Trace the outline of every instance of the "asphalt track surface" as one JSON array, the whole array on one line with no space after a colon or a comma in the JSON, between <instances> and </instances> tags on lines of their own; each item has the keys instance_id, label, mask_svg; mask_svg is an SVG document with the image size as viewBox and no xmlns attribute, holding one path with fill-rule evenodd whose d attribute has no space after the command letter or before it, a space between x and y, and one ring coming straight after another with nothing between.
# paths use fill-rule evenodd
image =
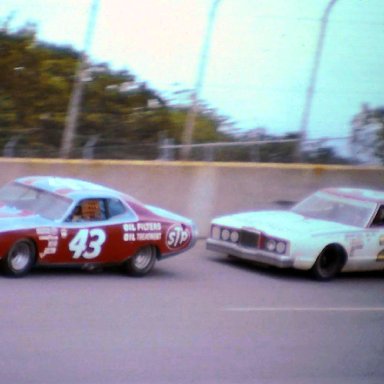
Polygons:
<instances>
[{"instance_id":1,"label":"asphalt track surface","mask_svg":"<svg viewBox=\"0 0 384 384\"><path fill-rule=\"evenodd\" d=\"M348 384L355 383L374 384L384 383L384 273L371 273L344 275L328 283L315 282L303 272L271 269L232 261L221 255L205 250L205 241L199 241L194 250L158 263L153 273L145 278L127 277L114 268L95 273L70 269L39 269L22 279L0 278L0 383L78 384L121 383L247 383Z\"/></svg>"}]
</instances>

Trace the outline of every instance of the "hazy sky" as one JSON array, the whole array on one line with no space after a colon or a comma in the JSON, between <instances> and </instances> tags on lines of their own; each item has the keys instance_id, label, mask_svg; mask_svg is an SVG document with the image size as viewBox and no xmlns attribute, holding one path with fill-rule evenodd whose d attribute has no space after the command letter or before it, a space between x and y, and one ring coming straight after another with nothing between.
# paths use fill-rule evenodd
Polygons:
<instances>
[{"instance_id":1,"label":"hazy sky","mask_svg":"<svg viewBox=\"0 0 384 384\"><path fill-rule=\"evenodd\" d=\"M201 97L223 114L231 117L239 127L248 129L263 126L272 134L298 131L322 15L329 0L221 0L217 11L207 69ZM114 69L127 69L154 88L168 95L179 89L192 88L195 83L202 42L212 1L208 0L100 0L90 52L91 58L97 62L109 62ZM345 136L349 134L351 118L359 111L362 103L368 103L372 106L384 106L384 0L338 0L331 13L308 131L310 137ZM0 0L0 17L2 21L14 11L13 26L29 21L38 24L38 39L63 44L69 44L80 50L84 47L84 37L92 0Z\"/></svg>"}]
</instances>

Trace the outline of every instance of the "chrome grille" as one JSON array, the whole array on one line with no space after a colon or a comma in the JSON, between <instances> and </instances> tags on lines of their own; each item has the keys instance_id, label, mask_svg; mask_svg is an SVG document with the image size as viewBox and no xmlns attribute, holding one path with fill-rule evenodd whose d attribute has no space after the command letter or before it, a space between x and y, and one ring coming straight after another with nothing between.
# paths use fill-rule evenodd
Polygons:
<instances>
[{"instance_id":1,"label":"chrome grille","mask_svg":"<svg viewBox=\"0 0 384 384\"><path fill-rule=\"evenodd\" d=\"M259 233L243 230L240 233L239 243L241 246L248 247L258 247L259 243L260 235Z\"/></svg>"}]
</instances>

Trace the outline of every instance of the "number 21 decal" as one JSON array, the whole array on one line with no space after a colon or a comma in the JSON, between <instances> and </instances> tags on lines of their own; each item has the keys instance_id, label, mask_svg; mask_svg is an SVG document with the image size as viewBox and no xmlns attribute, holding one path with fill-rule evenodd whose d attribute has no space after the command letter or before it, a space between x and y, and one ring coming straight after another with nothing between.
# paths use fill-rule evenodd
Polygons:
<instances>
[{"instance_id":1,"label":"number 21 decal","mask_svg":"<svg viewBox=\"0 0 384 384\"><path fill-rule=\"evenodd\" d=\"M81 229L69 243L69 249L73 254L73 259L78 259L82 257L86 259L93 259L99 256L101 252L102 246L106 239L106 235L103 229L93 228L95 229Z\"/></svg>"}]
</instances>

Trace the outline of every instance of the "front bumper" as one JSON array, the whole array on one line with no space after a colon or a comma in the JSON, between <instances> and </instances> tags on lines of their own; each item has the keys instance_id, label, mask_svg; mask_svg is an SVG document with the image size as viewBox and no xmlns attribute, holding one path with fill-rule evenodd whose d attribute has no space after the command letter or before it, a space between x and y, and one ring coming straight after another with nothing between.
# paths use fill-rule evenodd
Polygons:
<instances>
[{"instance_id":1,"label":"front bumper","mask_svg":"<svg viewBox=\"0 0 384 384\"><path fill-rule=\"evenodd\" d=\"M240 246L236 244L208 238L206 244L207 249L214 251L221 252L230 255L235 256L241 259L252 261L274 266L281 268L289 268L293 266L294 259L289 256L277 254L265 251L255 248Z\"/></svg>"}]
</instances>

